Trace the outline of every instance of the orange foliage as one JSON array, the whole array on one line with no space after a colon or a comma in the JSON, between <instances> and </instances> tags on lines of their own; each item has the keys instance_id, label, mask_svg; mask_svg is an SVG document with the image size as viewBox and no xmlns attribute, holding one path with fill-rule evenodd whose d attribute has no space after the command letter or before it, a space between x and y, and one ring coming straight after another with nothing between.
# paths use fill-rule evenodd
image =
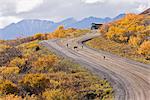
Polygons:
<instances>
[{"instance_id":1,"label":"orange foliage","mask_svg":"<svg viewBox=\"0 0 150 100\"><path fill-rule=\"evenodd\" d=\"M33 36L34 38L34 39L38 40L36 39L41 40L47 40L47 34L38 33Z\"/></svg>"},{"instance_id":2,"label":"orange foliage","mask_svg":"<svg viewBox=\"0 0 150 100\"><path fill-rule=\"evenodd\" d=\"M149 25L145 23L147 23L147 20L150 20L150 18L142 15L131 14L127 14L125 17L117 21L110 23L107 25L102 26L101 30L99 31L105 34L103 35L105 36L109 39L113 40L117 42L129 42L130 36L134 36L139 37L141 36L140 34L140 33L144 34L146 35L144 36L143 34L143 37L141 37L141 41L142 40L149 34L145 34L147 32L144 31L149 30ZM133 43L131 43L132 40L135 42L136 41L134 37L134 40L132 37L130 42L132 45ZM139 39L140 38L137 38L137 42Z\"/></svg>"},{"instance_id":3,"label":"orange foliage","mask_svg":"<svg viewBox=\"0 0 150 100\"><path fill-rule=\"evenodd\" d=\"M56 56L52 55L44 55L40 57L38 59L32 63L32 66L38 69L39 68L46 69L46 68L54 66L54 63L55 65L58 61L58 58Z\"/></svg>"},{"instance_id":4,"label":"orange foliage","mask_svg":"<svg viewBox=\"0 0 150 100\"><path fill-rule=\"evenodd\" d=\"M47 37L48 39L59 38L74 37L84 34L90 31L86 30L79 30L72 28L65 29L63 26L59 26L58 29L57 29L53 32L47 35Z\"/></svg>"},{"instance_id":5,"label":"orange foliage","mask_svg":"<svg viewBox=\"0 0 150 100\"><path fill-rule=\"evenodd\" d=\"M129 40L129 44L132 46L136 46L135 47L139 46L141 42L141 38L139 37L131 36Z\"/></svg>"},{"instance_id":6,"label":"orange foliage","mask_svg":"<svg viewBox=\"0 0 150 100\"><path fill-rule=\"evenodd\" d=\"M141 54L146 55L150 55L150 41L144 41L141 45L139 49L138 48L138 53Z\"/></svg>"}]
</instances>

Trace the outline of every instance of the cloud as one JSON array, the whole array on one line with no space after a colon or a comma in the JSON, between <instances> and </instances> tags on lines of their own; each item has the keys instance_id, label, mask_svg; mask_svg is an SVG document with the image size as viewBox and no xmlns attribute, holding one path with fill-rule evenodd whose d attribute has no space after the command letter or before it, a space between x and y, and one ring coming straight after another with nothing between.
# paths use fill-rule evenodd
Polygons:
<instances>
[{"instance_id":1,"label":"cloud","mask_svg":"<svg viewBox=\"0 0 150 100\"><path fill-rule=\"evenodd\" d=\"M21 13L26 12L28 12L34 9L39 6L39 5L43 3L43 0L0 0L0 5L1 3L0 10L0 28L1 28L10 24L11 23L15 23L21 20L21 19L25 19L22 17L17 16Z\"/></svg>"},{"instance_id":2,"label":"cloud","mask_svg":"<svg viewBox=\"0 0 150 100\"><path fill-rule=\"evenodd\" d=\"M14 17L8 16L10 17L0 17L0 28L3 28L3 26L6 26L10 24L11 23L15 23L21 20L22 19L16 18L18 17Z\"/></svg>"},{"instance_id":3,"label":"cloud","mask_svg":"<svg viewBox=\"0 0 150 100\"><path fill-rule=\"evenodd\" d=\"M43 3L43 0L17 0L16 5L16 13L26 12L31 10Z\"/></svg>"},{"instance_id":4,"label":"cloud","mask_svg":"<svg viewBox=\"0 0 150 100\"><path fill-rule=\"evenodd\" d=\"M15 13L16 9L16 4L15 0L14 1L14 2L11 0L0 0L0 6L1 4L0 9L0 17L3 16L9 16Z\"/></svg>"},{"instance_id":5,"label":"cloud","mask_svg":"<svg viewBox=\"0 0 150 100\"><path fill-rule=\"evenodd\" d=\"M107 0L81 0L84 2L88 4L98 3L102 3L106 1Z\"/></svg>"},{"instance_id":6,"label":"cloud","mask_svg":"<svg viewBox=\"0 0 150 100\"><path fill-rule=\"evenodd\" d=\"M137 8L137 11L141 12L145 10L147 7L148 6L142 4L138 6L140 7Z\"/></svg>"},{"instance_id":7,"label":"cloud","mask_svg":"<svg viewBox=\"0 0 150 100\"><path fill-rule=\"evenodd\" d=\"M145 9L150 8L150 0L0 0L0 5L1 3L0 10L0 27L3 27L14 21L16 22L22 19L44 19L58 21L69 17L73 17L79 20L85 17L93 16L98 17L112 17L116 16L121 13L139 13ZM8 18L9 20L6 19Z\"/></svg>"},{"instance_id":8,"label":"cloud","mask_svg":"<svg viewBox=\"0 0 150 100\"><path fill-rule=\"evenodd\" d=\"M32 10L39 6L39 5L43 3L43 0L0 0L0 5L1 3L0 9L1 15L6 16L8 16L18 14L23 12L27 12Z\"/></svg>"}]
</instances>

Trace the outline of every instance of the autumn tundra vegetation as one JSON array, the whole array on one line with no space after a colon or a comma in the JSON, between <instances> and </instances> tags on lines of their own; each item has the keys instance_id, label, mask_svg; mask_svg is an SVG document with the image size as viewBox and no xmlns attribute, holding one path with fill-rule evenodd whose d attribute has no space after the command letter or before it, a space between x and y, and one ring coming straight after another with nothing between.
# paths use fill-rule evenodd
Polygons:
<instances>
[{"instance_id":1,"label":"autumn tundra vegetation","mask_svg":"<svg viewBox=\"0 0 150 100\"><path fill-rule=\"evenodd\" d=\"M145 63L150 63L150 16L141 14L140 15L132 14L125 14L127 15L123 18L119 20L106 24L103 25L99 30L99 31L101 34L101 36L93 39L92 40L87 42L86 44L94 48L101 50L110 52L116 54L120 56L126 57L131 59Z\"/></svg>"},{"instance_id":2,"label":"autumn tundra vegetation","mask_svg":"<svg viewBox=\"0 0 150 100\"><path fill-rule=\"evenodd\" d=\"M3 41L2 39L0 42L0 100L20 100L24 99L25 100L87 100L96 99L105 100L109 100L113 99L113 90L110 83L105 80L99 78L95 75L91 74L88 70L72 61L59 56L51 52L44 47L39 44L40 41L43 40L58 38L64 38L71 37L69 38L80 36L90 31L88 30L79 30L71 28L65 29L61 26L54 32L45 34L39 33L33 36L26 38L22 39ZM143 53L147 53L147 51L143 51L142 49L145 44L147 44L146 40L140 47L139 51Z\"/></svg>"}]
</instances>

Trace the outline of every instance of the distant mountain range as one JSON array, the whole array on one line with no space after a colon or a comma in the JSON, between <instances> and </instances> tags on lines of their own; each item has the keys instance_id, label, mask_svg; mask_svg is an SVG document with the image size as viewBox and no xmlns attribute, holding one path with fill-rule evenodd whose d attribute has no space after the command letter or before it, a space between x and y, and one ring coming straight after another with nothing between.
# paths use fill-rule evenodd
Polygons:
<instances>
[{"instance_id":1,"label":"distant mountain range","mask_svg":"<svg viewBox=\"0 0 150 100\"><path fill-rule=\"evenodd\" d=\"M13 23L9 25L2 29L0 29L0 39L8 40L11 39L15 39L20 37L24 37L34 35L36 33L44 33L53 32L58 26L62 25L66 28L71 28L69 27L80 29L86 28L90 28L92 22L93 23L105 23L110 22L121 18L126 15L125 14L121 14L119 15L114 18L108 18L110 17L102 18L90 17L82 19L83 20L78 21L73 18L69 18L60 22L56 23L52 21L44 20L35 20L37 19L30 20L32 19L27 20L23 20L17 23Z\"/></svg>"}]
</instances>

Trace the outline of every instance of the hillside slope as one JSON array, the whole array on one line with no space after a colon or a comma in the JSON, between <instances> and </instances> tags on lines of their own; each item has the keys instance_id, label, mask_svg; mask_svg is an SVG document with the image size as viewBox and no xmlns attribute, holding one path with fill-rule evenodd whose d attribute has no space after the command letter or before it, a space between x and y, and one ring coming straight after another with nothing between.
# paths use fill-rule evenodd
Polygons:
<instances>
[{"instance_id":1,"label":"hillside slope","mask_svg":"<svg viewBox=\"0 0 150 100\"><path fill-rule=\"evenodd\" d=\"M150 8L141 13L141 15L150 15Z\"/></svg>"},{"instance_id":2,"label":"hillside slope","mask_svg":"<svg viewBox=\"0 0 150 100\"><path fill-rule=\"evenodd\" d=\"M147 12L148 13L143 13L138 15L134 14L127 14L126 16L119 20L103 25L100 31L102 33L102 37L96 38L88 42L87 44L95 48L106 51L114 53L118 55L130 58L141 62L150 63L150 16L147 11L150 11L148 10L147 10L143 12Z\"/></svg>"},{"instance_id":3,"label":"hillside slope","mask_svg":"<svg viewBox=\"0 0 150 100\"><path fill-rule=\"evenodd\" d=\"M63 57L57 55L53 53L39 43L41 39L40 35L39 34L32 37L30 37L23 39L19 39L11 41L0 41L0 100L27 100L25 99L32 100L82 100L97 99L112 100L113 98L114 93L112 88L108 82L108 81L102 79L92 74L87 70L83 68L78 64L74 62ZM62 32L66 34L73 34L69 36L74 36L76 34L80 34L81 30L72 29L68 29L64 30L65 29L61 27L52 34L54 38L60 38Z\"/></svg>"}]
</instances>

